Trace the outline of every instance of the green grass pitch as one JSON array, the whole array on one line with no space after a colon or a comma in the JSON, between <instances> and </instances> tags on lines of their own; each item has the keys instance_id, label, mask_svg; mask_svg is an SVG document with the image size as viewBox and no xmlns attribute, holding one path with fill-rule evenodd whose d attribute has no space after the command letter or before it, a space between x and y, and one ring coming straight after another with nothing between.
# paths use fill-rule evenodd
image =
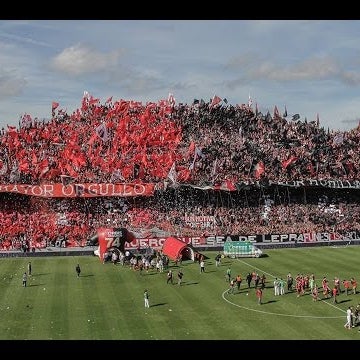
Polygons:
<instances>
[{"instance_id":1,"label":"green grass pitch","mask_svg":"<svg viewBox=\"0 0 360 360\"><path fill-rule=\"evenodd\" d=\"M298 273L314 273L319 287L323 276L327 276L332 287L334 277L338 276L342 280L354 277L360 282L360 246L336 247L326 247L265 250L266 256L261 258L223 259L220 267L216 267L214 259L216 252L204 252L209 257L205 262L205 273L201 274L199 264L185 260L180 268L169 262L174 274L181 268L184 273L183 284L178 287L175 276L174 285L166 284L166 272L157 274L155 269L141 274L127 266L102 264L96 256L67 256L16 258L0 258L0 340L226 340L351 340L360 338L359 327L348 330L344 328L346 317L345 311L351 305L356 306L360 301L360 293L348 295L341 294L336 305L331 299L314 302L309 294L297 298L296 292L274 297L273 283L274 277L285 277L289 271L294 276ZM228 284L225 279L226 268L230 266L234 277L240 273L243 278L254 269L261 275L265 273L267 281L262 304L258 306L254 288L248 291L244 280L239 293L227 294ZM30 259L32 263L33 273L26 288L22 287L22 276ZM150 309L144 307L143 292L145 288L150 292ZM75 267L78 262L81 266L81 276L77 279Z\"/></svg>"}]
</instances>

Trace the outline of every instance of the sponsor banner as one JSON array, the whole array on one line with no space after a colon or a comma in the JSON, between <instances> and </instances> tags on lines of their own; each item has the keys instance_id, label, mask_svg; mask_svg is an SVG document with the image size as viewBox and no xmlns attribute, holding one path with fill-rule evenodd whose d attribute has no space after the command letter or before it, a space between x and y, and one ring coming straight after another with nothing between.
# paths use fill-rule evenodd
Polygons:
<instances>
[{"instance_id":1,"label":"sponsor banner","mask_svg":"<svg viewBox=\"0 0 360 360\"><path fill-rule=\"evenodd\" d=\"M176 237L178 238L188 245L195 247L222 247L226 241L238 241L258 243L273 243L292 242L296 243L340 241L360 240L360 232L355 231L351 231L345 234L340 234L335 232L309 233L270 234L264 235L234 235L212 236L190 237ZM129 243L125 243L125 249L131 250L140 248L143 249L149 247L158 249L162 248L163 244L167 237L154 237L152 238L138 238Z\"/></svg>"},{"instance_id":2,"label":"sponsor banner","mask_svg":"<svg viewBox=\"0 0 360 360\"><path fill-rule=\"evenodd\" d=\"M150 196L154 194L154 184L114 184L108 183L104 184L86 183L79 183L77 184L70 184L66 185L60 184L48 184L34 185L20 184L0 185L0 192L4 192L17 193L31 196L48 197L68 198L79 197L104 197L113 196L115 197Z\"/></svg>"}]
</instances>

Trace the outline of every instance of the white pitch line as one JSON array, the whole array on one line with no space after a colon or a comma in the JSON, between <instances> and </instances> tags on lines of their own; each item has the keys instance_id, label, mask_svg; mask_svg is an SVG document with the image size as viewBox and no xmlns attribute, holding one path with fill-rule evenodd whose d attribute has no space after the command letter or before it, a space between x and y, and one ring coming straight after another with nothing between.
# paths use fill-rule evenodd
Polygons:
<instances>
[{"instance_id":1,"label":"white pitch line","mask_svg":"<svg viewBox=\"0 0 360 360\"><path fill-rule=\"evenodd\" d=\"M330 306L331 306L345 313L346 313L346 311L328 302L324 300L322 300L322 301Z\"/></svg>"},{"instance_id":2,"label":"white pitch line","mask_svg":"<svg viewBox=\"0 0 360 360\"><path fill-rule=\"evenodd\" d=\"M277 277L273 275L262 270L261 269L254 266L242 260L238 259L237 259L238 261L243 263L248 266L253 268L254 269L258 270L263 273L268 275L274 278L275 278Z\"/></svg>"},{"instance_id":3,"label":"white pitch line","mask_svg":"<svg viewBox=\"0 0 360 360\"><path fill-rule=\"evenodd\" d=\"M246 310L247 310L264 314L281 316L288 317L304 318L317 319L334 319L343 318L343 315L339 316L322 316L302 315L287 314L281 313L277 313L260 310L239 305L232 302L225 298L225 293L229 290L225 290L222 295L223 299L230 304Z\"/></svg>"}]
</instances>

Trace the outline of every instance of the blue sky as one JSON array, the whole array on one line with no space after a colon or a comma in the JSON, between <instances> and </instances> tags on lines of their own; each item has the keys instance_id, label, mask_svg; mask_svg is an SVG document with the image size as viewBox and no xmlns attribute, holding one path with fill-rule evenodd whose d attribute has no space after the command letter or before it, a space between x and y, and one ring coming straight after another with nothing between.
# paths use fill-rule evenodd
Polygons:
<instances>
[{"instance_id":1,"label":"blue sky","mask_svg":"<svg viewBox=\"0 0 360 360\"><path fill-rule=\"evenodd\" d=\"M157 102L172 93L177 102L192 104L194 98L209 101L215 94L233 104L247 104L249 96L264 114L268 109L272 114L275 104L282 113L286 107L289 115L299 113L302 120L314 121L319 113L320 125L335 130L351 130L359 124L360 114L360 20L29 20L1 20L0 25L0 126L18 125L20 115L27 113L40 119L51 117L51 105L53 101L61 103L59 107L71 113L81 106L81 100L85 91L104 102L113 95L113 101L120 99Z\"/></svg>"}]
</instances>

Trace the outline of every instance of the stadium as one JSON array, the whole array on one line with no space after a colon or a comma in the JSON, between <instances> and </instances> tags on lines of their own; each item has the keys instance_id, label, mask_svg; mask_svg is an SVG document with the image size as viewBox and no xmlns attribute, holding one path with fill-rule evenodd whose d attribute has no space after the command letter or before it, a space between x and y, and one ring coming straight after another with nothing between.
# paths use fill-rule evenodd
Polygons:
<instances>
[{"instance_id":1,"label":"stadium","mask_svg":"<svg viewBox=\"0 0 360 360\"><path fill-rule=\"evenodd\" d=\"M346 132L330 131L320 127L318 119L309 122L298 114L289 117L275 106L273 113L262 114L253 104L232 105L216 95L208 101L194 99L192 104L177 104L172 94L166 99L144 104L138 101L109 98L105 103L85 92L79 108L69 114L53 101L51 119L41 121L28 115L22 116L18 127L9 126L1 132L0 159L1 224L0 247L2 281L0 306L4 313L0 338L5 339L104 339L172 340L215 339L353 339L358 337L360 300L356 286L360 233L359 152L360 126ZM252 242L265 256L246 259L236 256L222 258L218 267L213 260L227 242ZM119 255L128 250L138 261L145 254L161 253L166 247L168 264L143 266L135 262L120 261ZM281 295L274 293L277 279L285 280L291 272L295 285ZM26 290L19 285L29 259L35 265ZM169 286L165 278L170 267L175 275L183 271L184 281ZM151 307L144 312L142 292L149 288ZM39 321L22 323L14 319L15 313L34 319L43 314ZM348 307L352 307L350 331L343 327ZM315 299L307 281L313 277L320 299ZM262 303L255 297L264 277ZM74 275L77 262L81 264L81 275L78 280ZM340 280L338 291L332 296L334 279ZM114 260L104 258L119 247ZM198 270L201 259L205 262L205 274ZM242 278L238 287L233 282L238 275ZM252 275L249 285L244 283L248 273ZM132 318L142 325L142 330L132 323ZM232 273L227 282L225 275L228 268ZM240 317L243 329L233 320ZM163 246L172 238L174 246ZM345 293L345 281L351 282Z\"/></svg>"}]
</instances>

